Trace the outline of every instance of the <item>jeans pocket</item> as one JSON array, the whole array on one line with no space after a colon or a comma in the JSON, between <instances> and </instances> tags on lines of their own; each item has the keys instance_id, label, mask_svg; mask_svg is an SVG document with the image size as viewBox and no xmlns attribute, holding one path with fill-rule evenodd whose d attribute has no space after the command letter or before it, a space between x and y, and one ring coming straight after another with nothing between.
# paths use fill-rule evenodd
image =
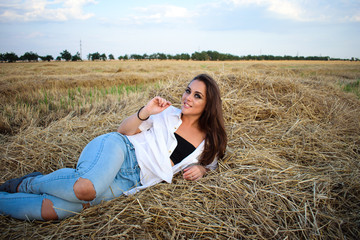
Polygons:
<instances>
[{"instance_id":1,"label":"jeans pocket","mask_svg":"<svg viewBox=\"0 0 360 240\"><path fill-rule=\"evenodd\" d=\"M121 168L116 177L116 181L121 189L124 191L130 190L131 188L142 185L141 184L140 181L140 169L138 165L134 166L136 167L130 168Z\"/></svg>"},{"instance_id":2,"label":"jeans pocket","mask_svg":"<svg viewBox=\"0 0 360 240\"><path fill-rule=\"evenodd\" d=\"M128 168L121 168L119 171L118 176L122 177L123 178L129 179L138 180L138 179L140 175L140 167L136 164L135 166Z\"/></svg>"},{"instance_id":3,"label":"jeans pocket","mask_svg":"<svg viewBox=\"0 0 360 240\"><path fill-rule=\"evenodd\" d=\"M128 150L127 155L116 177L121 184L124 190L126 188L127 190L133 187L141 185L140 182L140 168L137 161L136 157L135 150L134 148L129 148L128 146Z\"/></svg>"}]
</instances>

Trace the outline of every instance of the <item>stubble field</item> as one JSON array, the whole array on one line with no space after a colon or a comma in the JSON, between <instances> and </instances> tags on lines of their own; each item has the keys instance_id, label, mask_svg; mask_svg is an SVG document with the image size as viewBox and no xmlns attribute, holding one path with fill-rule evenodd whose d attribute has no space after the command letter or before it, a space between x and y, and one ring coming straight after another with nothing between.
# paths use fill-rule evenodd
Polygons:
<instances>
[{"instance_id":1,"label":"stubble field","mask_svg":"<svg viewBox=\"0 0 360 240\"><path fill-rule=\"evenodd\" d=\"M157 239L356 239L360 234L360 102L359 98L360 62L257 61L239 62L147 61L106 62L64 62L0 64L0 182L35 171L46 173L65 167L74 167L82 148L93 138L104 133L115 131L122 119L135 112L153 96L161 95L178 107L185 85L198 73L207 73L213 76L221 88L226 128L229 139L227 153L219 168L197 182L189 182L176 175L172 184L162 183L128 197L122 196L109 202L86 209L80 214L59 222L21 221L0 215L0 239L71 239L76 238Z\"/></svg>"}]
</instances>

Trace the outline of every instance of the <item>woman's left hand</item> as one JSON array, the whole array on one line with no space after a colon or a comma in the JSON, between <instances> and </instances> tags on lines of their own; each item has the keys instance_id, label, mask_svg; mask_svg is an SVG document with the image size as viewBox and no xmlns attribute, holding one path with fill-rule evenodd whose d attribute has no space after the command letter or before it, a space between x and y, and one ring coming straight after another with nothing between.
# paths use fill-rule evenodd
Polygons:
<instances>
[{"instance_id":1,"label":"woman's left hand","mask_svg":"<svg viewBox=\"0 0 360 240\"><path fill-rule=\"evenodd\" d=\"M205 174L207 171L207 170L204 166L198 165L195 165L188 167L184 169L183 179L188 180L195 181L201 179Z\"/></svg>"}]
</instances>

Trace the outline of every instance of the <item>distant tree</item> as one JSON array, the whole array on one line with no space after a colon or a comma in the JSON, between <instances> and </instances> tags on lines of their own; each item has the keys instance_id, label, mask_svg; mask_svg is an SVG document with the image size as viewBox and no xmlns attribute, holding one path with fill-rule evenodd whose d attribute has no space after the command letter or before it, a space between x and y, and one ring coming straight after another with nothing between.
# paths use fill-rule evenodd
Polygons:
<instances>
[{"instance_id":1,"label":"distant tree","mask_svg":"<svg viewBox=\"0 0 360 240\"><path fill-rule=\"evenodd\" d=\"M130 59L140 60L144 58L142 57L144 56L136 54L132 54L130 57Z\"/></svg>"},{"instance_id":2,"label":"distant tree","mask_svg":"<svg viewBox=\"0 0 360 240\"><path fill-rule=\"evenodd\" d=\"M114 60L115 59L113 54L109 54L108 56L109 60Z\"/></svg>"},{"instance_id":3,"label":"distant tree","mask_svg":"<svg viewBox=\"0 0 360 240\"><path fill-rule=\"evenodd\" d=\"M66 50L64 50L64 51L60 53L61 58L67 61L70 61L72 57L71 53Z\"/></svg>"},{"instance_id":4,"label":"distant tree","mask_svg":"<svg viewBox=\"0 0 360 240\"><path fill-rule=\"evenodd\" d=\"M20 60L27 61L38 61L39 56L38 55L37 53L33 53L31 50L30 52L26 52L25 54L20 57Z\"/></svg>"},{"instance_id":5,"label":"distant tree","mask_svg":"<svg viewBox=\"0 0 360 240\"><path fill-rule=\"evenodd\" d=\"M0 53L0 62L4 62L5 61L5 57L3 53Z\"/></svg>"},{"instance_id":6,"label":"distant tree","mask_svg":"<svg viewBox=\"0 0 360 240\"><path fill-rule=\"evenodd\" d=\"M153 59L157 59L158 58L157 54L153 53L154 54L149 55L149 59L152 60Z\"/></svg>"},{"instance_id":7,"label":"distant tree","mask_svg":"<svg viewBox=\"0 0 360 240\"><path fill-rule=\"evenodd\" d=\"M96 53L93 53L88 55L88 59L94 61L95 60L99 60L100 59L100 55L97 51Z\"/></svg>"},{"instance_id":8,"label":"distant tree","mask_svg":"<svg viewBox=\"0 0 360 240\"><path fill-rule=\"evenodd\" d=\"M191 58L191 56L190 55L186 53L182 53L180 56L180 59L183 60L190 60Z\"/></svg>"},{"instance_id":9,"label":"distant tree","mask_svg":"<svg viewBox=\"0 0 360 240\"><path fill-rule=\"evenodd\" d=\"M181 53L183 54L175 54L177 55L173 56L173 59L180 60L190 60L191 58L191 56L190 55L186 53Z\"/></svg>"},{"instance_id":10,"label":"distant tree","mask_svg":"<svg viewBox=\"0 0 360 240\"><path fill-rule=\"evenodd\" d=\"M56 57L56 61L61 61L62 60L61 56L57 56L59 57Z\"/></svg>"},{"instance_id":11,"label":"distant tree","mask_svg":"<svg viewBox=\"0 0 360 240\"><path fill-rule=\"evenodd\" d=\"M104 53L100 55L100 60L106 61L107 59L106 55L104 54L106 53Z\"/></svg>"},{"instance_id":12,"label":"distant tree","mask_svg":"<svg viewBox=\"0 0 360 240\"><path fill-rule=\"evenodd\" d=\"M82 61L81 56L80 58L80 54L78 51L73 57L72 55L71 61Z\"/></svg>"},{"instance_id":13,"label":"distant tree","mask_svg":"<svg viewBox=\"0 0 360 240\"><path fill-rule=\"evenodd\" d=\"M204 51L200 52L202 53L196 52L191 55L191 59L194 60L198 60L202 61L209 60L209 58L208 54Z\"/></svg>"},{"instance_id":14,"label":"distant tree","mask_svg":"<svg viewBox=\"0 0 360 240\"><path fill-rule=\"evenodd\" d=\"M208 51L205 53L209 56L209 60L215 61L220 59L220 53L216 51Z\"/></svg>"},{"instance_id":15,"label":"distant tree","mask_svg":"<svg viewBox=\"0 0 360 240\"><path fill-rule=\"evenodd\" d=\"M166 54L162 53L157 53L157 58L161 60L166 60L167 58Z\"/></svg>"},{"instance_id":16,"label":"distant tree","mask_svg":"<svg viewBox=\"0 0 360 240\"><path fill-rule=\"evenodd\" d=\"M46 55L45 58L49 63L50 61L54 60L53 56L51 55Z\"/></svg>"},{"instance_id":17,"label":"distant tree","mask_svg":"<svg viewBox=\"0 0 360 240\"><path fill-rule=\"evenodd\" d=\"M39 56L39 57L42 61L46 61L50 62L50 61L55 59L51 56L51 55L48 55L44 56ZM61 57L59 57L60 59L61 61Z\"/></svg>"},{"instance_id":18,"label":"distant tree","mask_svg":"<svg viewBox=\"0 0 360 240\"><path fill-rule=\"evenodd\" d=\"M128 60L129 59L128 55L123 55L125 56L119 56L118 59L121 60Z\"/></svg>"},{"instance_id":19,"label":"distant tree","mask_svg":"<svg viewBox=\"0 0 360 240\"><path fill-rule=\"evenodd\" d=\"M19 58L14 52L8 53L8 52L4 54L4 57L5 61L10 62L16 62Z\"/></svg>"}]
</instances>

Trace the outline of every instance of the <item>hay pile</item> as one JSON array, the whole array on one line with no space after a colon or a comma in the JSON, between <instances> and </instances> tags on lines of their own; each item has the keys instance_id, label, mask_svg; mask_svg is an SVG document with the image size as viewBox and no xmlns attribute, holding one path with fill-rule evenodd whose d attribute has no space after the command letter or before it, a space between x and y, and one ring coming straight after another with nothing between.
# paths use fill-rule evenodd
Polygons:
<instances>
[{"instance_id":1,"label":"hay pile","mask_svg":"<svg viewBox=\"0 0 360 240\"><path fill-rule=\"evenodd\" d=\"M173 184L162 183L128 197L122 196L109 202L84 210L81 214L59 222L24 222L0 216L0 238L7 239L29 238L44 239L103 238L168 239L354 239L360 235L360 102L356 97L343 93L332 84L322 79L295 78L291 72L284 72L283 76L268 71L260 72L250 68L245 71L234 73L219 73L214 75L222 90L224 111L229 141L226 157L218 169L197 182L184 181L180 175L175 176ZM179 102L180 96L190 77L182 76L163 83L160 88L150 89L143 94L135 93L124 96L121 101L109 99L106 108L93 110L84 116L70 115L43 128L32 126L7 139L1 147L2 181L37 170L47 173L62 167L73 167L82 148L95 136L115 130L122 119L134 112L152 96L160 95L175 103Z\"/></svg>"}]
</instances>

